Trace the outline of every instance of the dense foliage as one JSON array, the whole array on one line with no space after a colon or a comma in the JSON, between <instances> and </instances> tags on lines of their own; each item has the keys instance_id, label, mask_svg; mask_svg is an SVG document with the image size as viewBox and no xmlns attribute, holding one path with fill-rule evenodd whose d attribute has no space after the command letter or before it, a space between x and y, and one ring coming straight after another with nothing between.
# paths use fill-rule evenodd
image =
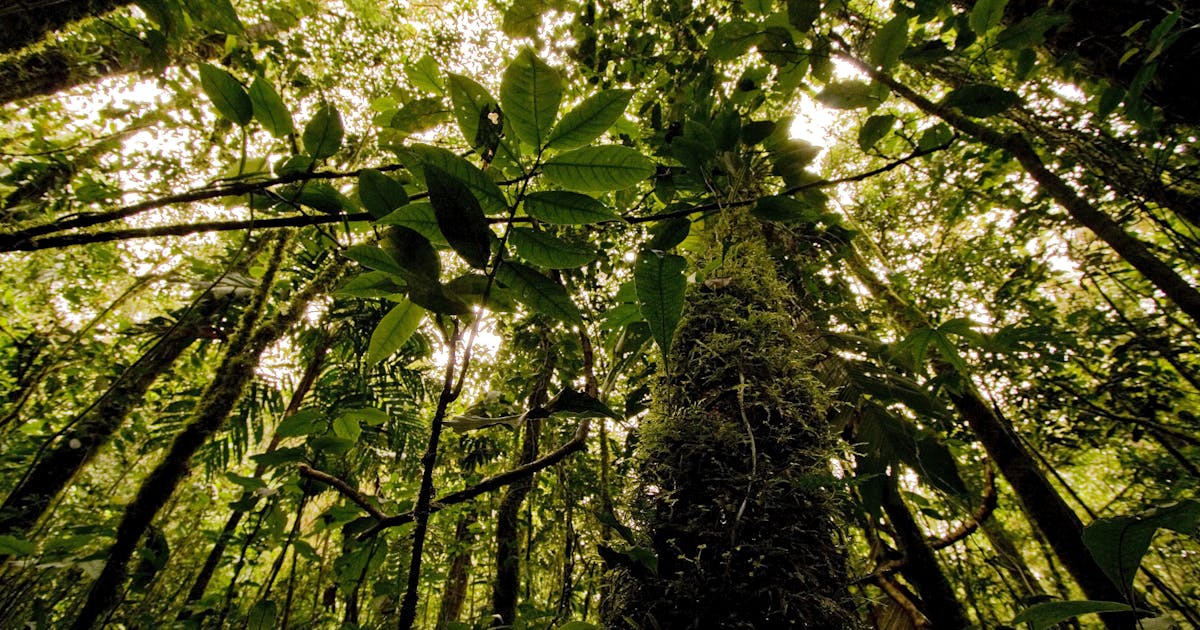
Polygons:
<instances>
[{"instance_id":1,"label":"dense foliage","mask_svg":"<svg viewBox=\"0 0 1200 630\"><path fill-rule=\"evenodd\" d=\"M1200 65L1200 8L1183 0L1036 3L1023 0L672 0L650 3L538 0L417 5L349 0L30 1L0 10L0 589L0 627L856 628L1073 627L1200 627L1200 350L1200 115L1190 73Z\"/></svg>"}]
</instances>

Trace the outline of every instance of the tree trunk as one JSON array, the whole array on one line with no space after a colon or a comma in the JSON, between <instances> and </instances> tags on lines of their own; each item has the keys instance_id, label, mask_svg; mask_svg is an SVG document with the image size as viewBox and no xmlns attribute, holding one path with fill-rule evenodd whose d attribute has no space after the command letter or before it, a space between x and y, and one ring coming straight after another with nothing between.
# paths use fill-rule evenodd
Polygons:
<instances>
[{"instance_id":1,"label":"tree trunk","mask_svg":"<svg viewBox=\"0 0 1200 630\"><path fill-rule=\"evenodd\" d=\"M461 516L456 526L454 545L436 624L436 630L445 630L451 622L459 622L469 583L474 536L471 531L471 527L478 519L477 515L472 511Z\"/></svg>"},{"instance_id":2,"label":"tree trunk","mask_svg":"<svg viewBox=\"0 0 1200 630\"><path fill-rule=\"evenodd\" d=\"M733 244L723 255L720 241L710 245L719 264L709 275L721 281L692 287L665 366L661 368L650 415L640 423L636 469L640 483L634 513L646 536L645 549L632 551L609 576L613 585L604 612L608 627L674 628L853 628L859 625L848 593L843 554L836 540L835 510L829 489L831 436L824 420L824 396L812 373L810 343L796 332L795 322L784 310L786 289L779 281L758 227L733 217L734 227L725 235Z\"/></svg>"},{"instance_id":3,"label":"tree trunk","mask_svg":"<svg viewBox=\"0 0 1200 630\"><path fill-rule=\"evenodd\" d=\"M72 626L76 630L88 630L103 622L107 615L119 604L130 558L137 544L161 506L187 474L191 457L219 430L253 376L258 359L267 346L283 335L303 314L309 301L322 292L339 276L346 264L339 262L329 264L273 318L251 330L256 318L251 305L238 335L232 340L213 381L206 390L189 424L176 438L163 460L146 478L133 501L127 506L103 570L91 588L86 603ZM264 286L271 286L273 274L270 269L263 279Z\"/></svg>"},{"instance_id":4,"label":"tree trunk","mask_svg":"<svg viewBox=\"0 0 1200 630\"><path fill-rule=\"evenodd\" d=\"M960 630L970 625L968 618L957 598L922 530L901 497L894 477L888 477L883 484L884 488L882 506L903 553L905 562L900 571L906 580L915 587L923 603L922 612L929 620L935 630Z\"/></svg>"},{"instance_id":5,"label":"tree trunk","mask_svg":"<svg viewBox=\"0 0 1200 630\"><path fill-rule=\"evenodd\" d=\"M45 513L54 500L70 483L75 476L123 425L130 412L139 406L150 387L163 375L169 371L179 356L198 338L204 335L211 319L228 305L228 300L216 297L206 290L192 305L182 311L176 323L144 354L118 377L115 383L96 401L69 425L45 456L36 461L6 498L0 510L0 532L20 536L31 528ZM233 269L243 269L256 252L257 248L234 265Z\"/></svg>"},{"instance_id":6,"label":"tree trunk","mask_svg":"<svg viewBox=\"0 0 1200 630\"><path fill-rule=\"evenodd\" d=\"M71 23L90 16L102 15L130 2L122 0L10 0L4 7L0 8L0 19L6 26L0 30L0 54L20 49L39 41L50 32L59 30Z\"/></svg>"}]
</instances>

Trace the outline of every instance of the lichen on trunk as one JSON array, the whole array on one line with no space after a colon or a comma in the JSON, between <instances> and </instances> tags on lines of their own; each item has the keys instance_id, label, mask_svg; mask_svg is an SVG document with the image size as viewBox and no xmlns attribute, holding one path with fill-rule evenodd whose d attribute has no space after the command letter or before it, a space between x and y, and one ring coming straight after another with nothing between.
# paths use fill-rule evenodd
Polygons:
<instances>
[{"instance_id":1,"label":"lichen on trunk","mask_svg":"<svg viewBox=\"0 0 1200 630\"><path fill-rule=\"evenodd\" d=\"M665 368L660 370L650 414L640 425L636 468L639 480L633 515L645 537L644 544L657 555L657 571L630 566L615 570L606 611L608 627L661 628L850 628L858 626L847 589L843 554L837 540L830 460L832 437L824 421L826 397L812 374L810 342L800 334L786 306L786 289L778 278L757 223L747 218L730 220L697 267L708 270L707 279L691 287Z\"/></svg>"}]
</instances>

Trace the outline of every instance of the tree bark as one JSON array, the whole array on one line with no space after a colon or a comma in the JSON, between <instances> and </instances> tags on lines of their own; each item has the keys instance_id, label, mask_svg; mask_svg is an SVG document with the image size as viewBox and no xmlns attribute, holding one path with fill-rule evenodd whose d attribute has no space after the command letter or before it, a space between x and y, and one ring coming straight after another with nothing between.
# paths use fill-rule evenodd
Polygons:
<instances>
[{"instance_id":1,"label":"tree bark","mask_svg":"<svg viewBox=\"0 0 1200 630\"><path fill-rule=\"evenodd\" d=\"M345 262L330 263L278 314L255 328L256 314L249 312L242 323L242 334L236 335L216 373L216 378L206 390L188 426L177 436L165 457L143 482L134 500L127 506L103 570L91 588L84 606L72 625L75 630L88 630L103 622L107 615L119 604L130 558L137 544L161 506L187 474L191 457L219 430L253 376L258 359L267 346L283 335L303 314L309 301L328 288L344 268ZM273 273L267 273L263 279L264 287L271 284Z\"/></svg>"},{"instance_id":2,"label":"tree bark","mask_svg":"<svg viewBox=\"0 0 1200 630\"><path fill-rule=\"evenodd\" d=\"M71 23L87 17L103 14L130 3L124 0L10 0L4 7L0 8L0 20L6 24L0 31L0 54L17 50L38 42L51 32L59 30Z\"/></svg>"},{"instance_id":3,"label":"tree bark","mask_svg":"<svg viewBox=\"0 0 1200 630\"><path fill-rule=\"evenodd\" d=\"M479 519L472 510L460 517L456 526L453 550L443 592L436 625L436 630L445 630L451 622L459 622L468 590L474 537L470 527Z\"/></svg>"},{"instance_id":4,"label":"tree bark","mask_svg":"<svg viewBox=\"0 0 1200 630\"><path fill-rule=\"evenodd\" d=\"M639 425L638 494L633 512L646 536L641 548L625 555L609 554L611 589L603 611L607 627L678 628L854 628L859 625L848 593L843 554L836 540L835 511L827 485L831 436L824 420L824 395L812 372L812 344L797 333L794 321L784 309L786 292L765 249L761 231L748 220L730 218L734 223L724 243L736 243L723 252L720 239L709 245L719 283L695 285L687 294L685 309L653 396L651 414Z\"/></svg>"}]
</instances>

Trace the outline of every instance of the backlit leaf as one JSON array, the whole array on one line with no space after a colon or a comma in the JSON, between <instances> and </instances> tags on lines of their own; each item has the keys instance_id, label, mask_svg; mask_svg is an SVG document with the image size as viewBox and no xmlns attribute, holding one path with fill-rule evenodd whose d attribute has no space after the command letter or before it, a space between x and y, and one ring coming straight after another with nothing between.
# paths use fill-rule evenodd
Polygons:
<instances>
[{"instance_id":1,"label":"backlit leaf","mask_svg":"<svg viewBox=\"0 0 1200 630\"><path fill-rule=\"evenodd\" d=\"M465 183L435 165L427 163L424 168L425 179L429 190L429 195L440 230L452 248L473 267L486 268L491 256L491 243L494 237L478 200Z\"/></svg>"},{"instance_id":2,"label":"backlit leaf","mask_svg":"<svg viewBox=\"0 0 1200 630\"><path fill-rule=\"evenodd\" d=\"M466 160L445 149L428 145L416 144L404 149L401 154L410 158L412 163L406 162L412 172L419 174L423 173L422 165L432 165L449 174L467 186L474 194L478 202L489 215L502 215L507 213L508 204L504 194L493 180L480 169Z\"/></svg>"},{"instance_id":3,"label":"backlit leaf","mask_svg":"<svg viewBox=\"0 0 1200 630\"><path fill-rule=\"evenodd\" d=\"M562 83L558 72L542 61L528 48L523 48L515 59L504 72L500 90L500 96L502 111L512 125L513 130L521 141L536 148L541 148L545 142L556 117L562 94Z\"/></svg>"},{"instance_id":4,"label":"backlit leaf","mask_svg":"<svg viewBox=\"0 0 1200 630\"><path fill-rule=\"evenodd\" d=\"M199 69L202 89L209 98L220 115L230 121L240 126L244 126L250 122L254 113L253 105L249 95L238 80L228 72L211 64L203 63Z\"/></svg>"},{"instance_id":5,"label":"backlit leaf","mask_svg":"<svg viewBox=\"0 0 1200 630\"><path fill-rule=\"evenodd\" d=\"M376 218L381 218L407 203L408 198L403 186L394 179L379 171L372 169L365 169L359 174L358 185L359 198L363 206Z\"/></svg>"},{"instance_id":6,"label":"backlit leaf","mask_svg":"<svg viewBox=\"0 0 1200 630\"><path fill-rule=\"evenodd\" d=\"M417 329L425 314L425 310L407 299L394 307L382 318L371 335L368 345L366 360L367 365L373 365L389 357L402 347Z\"/></svg>"},{"instance_id":7,"label":"backlit leaf","mask_svg":"<svg viewBox=\"0 0 1200 630\"><path fill-rule=\"evenodd\" d=\"M628 188L654 175L656 168L654 162L632 148L619 145L601 145L581 148L553 157L543 165L544 174L552 181L566 188L578 191L607 191Z\"/></svg>"},{"instance_id":8,"label":"backlit leaf","mask_svg":"<svg viewBox=\"0 0 1200 630\"><path fill-rule=\"evenodd\" d=\"M880 28L870 45L869 52L869 61L875 66L885 71L891 70L899 60L907 45L908 39L908 17L902 14L895 17Z\"/></svg>"},{"instance_id":9,"label":"backlit leaf","mask_svg":"<svg viewBox=\"0 0 1200 630\"><path fill-rule=\"evenodd\" d=\"M340 115L335 107L330 104L324 104L305 127L303 134L303 140L306 153L315 159L322 159L330 157L341 147L344 131Z\"/></svg>"},{"instance_id":10,"label":"backlit leaf","mask_svg":"<svg viewBox=\"0 0 1200 630\"><path fill-rule=\"evenodd\" d=\"M548 223L564 225L581 225L616 220L620 218L601 202L584 194L565 191L545 191L528 194L524 201L525 212L536 219Z\"/></svg>"},{"instance_id":11,"label":"backlit leaf","mask_svg":"<svg viewBox=\"0 0 1200 630\"><path fill-rule=\"evenodd\" d=\"M591 248L566 241L545 231L529 228L514 228L510 231L509 239L519 256L531 263L543 267L555 269L564 269L581 267L595 260L596 254Z\"/></svg>"},{"instance_id":12,"label":"backlit leaf","mask_svg":"<svg viewBox=\"0 0 1200 630\"><path fill-rule=\"evenodd\" d=\"M1020 103L1020 96L1010 91L995 86L984 84L971 84L951 91L942 102L942 106L956 108L966 115L980 118L996 115Z\"/></svg>"},{"instance_id":13,"label":"backlit leaf","mask_svg":"<svg viewBox=\"0 0 1200 630\"><path fill-rule=\"evenodd\" d=\"M261 77L256 77L250 87L248 95L252 105L253 115L267 132L278 138L283 138L294 132L294 127L292 117L275 88L267 81Z\"/></svg>"},{"instance_id":14,"label":"backlit leaf","mask_svg":"<svg viewBox=\"0 0 1200 630\"><path fill-rule=\"evenodd\" d=\"M644 318L650 326L652 333L664 356L668 357L674 332L682 315L686 285L684 274L686 263L684 257L652 250L640 252L634 267L635 286L639 305Z\"/></svg>"},{"instance_id":15,"label":"backlit leaf","mask_svg":"<svg viewBox=\"0 0 1200 630\"><path fill-rule=\"evenodd\" d=\"M868 118L860 129L857 140L860 148L864 151L868 151L877 143L890 132L896 120L896 116L891 114L885 114L883 115L875 115Z\"/></svg>"},{"instance_id":16,"label":"backlit leaf","mask_svg":"<svg viewBox=\"0 0 1200 630\"><path fill-rule=\"evenodd\" d=\"M1053 627L1063 621L1085 614L1112 612L1121 612L1134 610L1128 605L1118 602L1086 600L1054 601L1035 604L1024 610L1013 619L1012 625L1031 624L1034 630L1045 630Z\"/></svg>"},{"instance_id":17,"label":"backlit leaf","mask_svg":"<svg viewBox=\"0 0 1200 630\"><path fill-rule=\"evenodd\" d=\"M501 265L496 276L497 280L512 290L520 302L535 311L567 324L582 325L582 316L562 285L528 266L506 260Z\"/></svg>"},{"instance_id":18,"label":"backlit leaf","mask_svg":"<svg viewBox=\"0 0 1200 630\"><path fill-rule=\"evenodd\" d=\"M610 89L602 91L586 99L564 115L551 132L547 144L548 148L563 150L572 149L586 145L599 137L613 125L623 114L633 95L633 90Z\"/></svg>"}]
</instances>

